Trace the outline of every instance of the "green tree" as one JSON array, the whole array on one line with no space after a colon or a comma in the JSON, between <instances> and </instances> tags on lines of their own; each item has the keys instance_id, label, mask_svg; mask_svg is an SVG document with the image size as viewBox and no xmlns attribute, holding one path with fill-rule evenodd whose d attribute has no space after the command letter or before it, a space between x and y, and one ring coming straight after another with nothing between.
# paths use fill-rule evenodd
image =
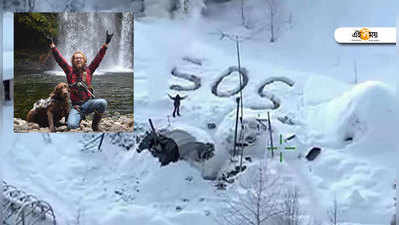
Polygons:
<instances>
[{"instance_id":1,"label":"green tree","mask_svg":"<svg viewBox=\"0 0 399 225\"><path fill-rule=\"evenodd\" d=\"M57 15L53 13L16 13L14 19L15 48L18 49L32 49L43 48L43 46L47 46L46 36L51 35L49 36L55 37L58 32L58 28Z\"/></svg>"}]
</instances>

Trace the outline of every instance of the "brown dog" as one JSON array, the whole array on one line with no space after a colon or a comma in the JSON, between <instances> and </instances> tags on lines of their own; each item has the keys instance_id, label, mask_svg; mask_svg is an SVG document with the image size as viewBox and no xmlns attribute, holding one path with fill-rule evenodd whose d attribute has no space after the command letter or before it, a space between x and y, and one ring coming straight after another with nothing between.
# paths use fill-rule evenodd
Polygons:
<instances>
[{"instance_id":1,"label":"brown dog","mask_svg":"<svg viewBox=\"0 0 399 225\"><path fill-rule=\"evenodd\" d=\"M34 104L33 109L30 110L27 115L27 121L37 123L41 127L49 127L51 132L55 132L55 126L64 116L66 121L68 117L70 107L68 99L69 89L67 83L62 82L57 85L52 93L50 93L50 97L46 99L41 99Z\"/></svg>"}]
</instances>

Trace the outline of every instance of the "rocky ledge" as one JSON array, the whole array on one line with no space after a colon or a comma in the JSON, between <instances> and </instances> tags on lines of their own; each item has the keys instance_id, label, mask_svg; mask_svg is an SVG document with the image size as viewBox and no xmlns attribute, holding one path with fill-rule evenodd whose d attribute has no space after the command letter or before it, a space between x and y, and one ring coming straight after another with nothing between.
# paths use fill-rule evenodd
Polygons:
<instances>
[{"instance_id":1,"label":"rocky ledge","mask_svg":"<svg viewBox=\"0 0 399 225\"><path fill-rule=\"evenodd\" d=\"M134 122L133 118L133 114L128 114L126 115L121 115L105 117L101 120L99 128L104 132L133 132ZM35 123L29 122L19 118L14 118L14 132L20 133L31 132L50 132L48 127L39 127L39 125ZM63 118L60 122L61 122L60 126L56 126L56 132L85 132L83 133L93 132L91 127L92 119L91 117L86 117L86 120L82 120L80 124L80 128L68 130Z\"/></svg>"}]
</instances>

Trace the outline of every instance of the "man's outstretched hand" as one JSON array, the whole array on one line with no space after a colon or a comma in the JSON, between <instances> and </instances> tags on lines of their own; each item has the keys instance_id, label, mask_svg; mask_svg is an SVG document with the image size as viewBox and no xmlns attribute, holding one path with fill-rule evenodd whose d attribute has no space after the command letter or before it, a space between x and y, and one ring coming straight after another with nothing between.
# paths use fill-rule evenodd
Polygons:
<instances>
[{"instance_id":1,"label":"man's outstretched hand","mask_svg":"<svg viewBox=\"0 0 399 225\"><path fill-rule=\"evenodd\" d=\"M46 36L47 42L48 40L49 46L50 48L54 48L55 46L53 38L50 36Z\"/></svg>"},{"instance_id":2,"label":"man's outstretched hand","mask_svg":"<svg viewBox=\"0 0 399 225\"><path fill-rule=\"evenodd\" d=\"M107 29L106 34L106 39L105 43L108 45L110 42L113 36L113 33L109 34Z\"/></svg>"}]
</instances>

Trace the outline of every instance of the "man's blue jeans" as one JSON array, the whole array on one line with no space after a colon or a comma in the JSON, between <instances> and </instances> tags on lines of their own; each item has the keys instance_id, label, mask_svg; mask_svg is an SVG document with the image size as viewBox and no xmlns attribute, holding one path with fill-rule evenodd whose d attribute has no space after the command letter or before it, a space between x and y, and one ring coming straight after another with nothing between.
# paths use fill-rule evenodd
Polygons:
<instances>
[{"instance_id":1,"label":"man's blue jeans","mask_svg":"<svg viewBox=\"0 0 399 225\"><path fill-rule=\"evenodd\" d=\"M76 109L72 107L69 113L67 124L68 128L71 129L75 129L80 127L80 122L84 116L85 116L95 111L99 113L104 113L107 107L107 101L104 99L91 99L83 103L80 107L80 112L76 110Z\"/></svg>"}]
</instances>

